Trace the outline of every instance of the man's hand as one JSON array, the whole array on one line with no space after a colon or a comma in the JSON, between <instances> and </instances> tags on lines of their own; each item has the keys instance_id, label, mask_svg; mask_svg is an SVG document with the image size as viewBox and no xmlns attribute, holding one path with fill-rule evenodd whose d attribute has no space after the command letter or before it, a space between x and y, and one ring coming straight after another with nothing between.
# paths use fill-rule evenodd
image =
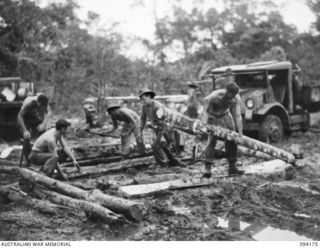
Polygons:
<instances>
[{"instance_id":1,"label":"man's hand","mask_svg":"<svg viewBox=\"0 0 320 248\"><path fill-rule=\"evenodd\" d=\"M40 132L42 132L46 130L46 125L43 123L41 124L37 127L37 130Z\"/></svg>"},{"instance_id":2,"label":"man's hand","mask_svg":"<svg viewBox=\"0 0 320 248\"><path fill-rule=\"evenodd\" d=\"M238 131L239 138L242 139L243 138L243 134L242 130L240 131Z\"/></svg>"},{"instance_id":3,"label":"man's hand","mask_svg":"<svg viewBox=\"0 0 320 248\"><path fill-rule=\"evenodd\" d=\"M66 174L62 173L61 172L61 176L63 180L68 181L69 179L69 178Z\"/></svg>"},{"instance_id":4,"label":"man's hand","mask_svg":"<svg viewBox=\"0 0 320 248\"><path fill-rule=\"evenodd\" d=\"M80 166L76 160L73 161L74 166L78 169L78 173L79 172L81 171Z\"/></svg>"},{"instance_id":5,"label":"man's hand","mask_svg":"<svg viewBox=\"0 0 320 248\"><path fill-rule=\"evenodd\" d=\"M121 133L120 137L122 138L126 138L130 135L127 133Z\"/></svg>"},{"instance_id":6,"label":"man's hand","mask_svg":"<svg viewBox=\"0 0 320 248\"><path fill-rule=\"evenodd\" d=\"M27 131L27 130L23 132L23 135L24 139L29 140L31 139L31 135L29 131Z\"/></svg>"}]
</instances>

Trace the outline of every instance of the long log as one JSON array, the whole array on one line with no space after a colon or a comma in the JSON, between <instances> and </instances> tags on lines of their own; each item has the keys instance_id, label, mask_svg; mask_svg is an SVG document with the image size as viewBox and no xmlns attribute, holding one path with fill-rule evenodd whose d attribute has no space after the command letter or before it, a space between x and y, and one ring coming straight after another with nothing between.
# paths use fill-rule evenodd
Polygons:
<instances>
[{"instance_id":1,"label":"long log","mask_svg":"<svg viewBox=\"0 0 320 248\"><path fill-rule=\"evenodd\" d=\"M30 170L29 169L21 168L19 170L22 177L27 180L35 184L40 184L45 186L50 189L57 191L60 193L79 199L90 201L97 203L103 206L116 213L123 214L128 218L140 221L143 219L144 211L145 210L143 204L138 202L124 199L119 197L111 196L104 194L100 190L95 190L88 192L73 186L54 179L50 178L46 176Z\"/></svg>"},{"instance_id":2,"label":"long log","mask_svg":"<svg viewBox=\"0 0 320 248\"><path fill-rule=\"evenodd\" d=\"M216 183L219 178L228 176L227 168L221 167L216 167L212 169L213 178L209 179L202 178L198 177L187 178L170 181L160 183L156 183L137 185L122 186L118 190L119 193L127 197L141 197L151 195L155 193L167 190L181 189L197 187L208 186ZM253 174L258 174L260 175L276 173L285 171L285 169L291 165L281 160L273 160L270 161L244 166L244 170L246 175Z\"/></svg>"},{"instance_id":3,"label":"long log","mask_svg":"<svg viewBox=\"0 0 320 248\"><path fill-rule=\"evenodd\" d=\"M243 155L251 157L255 157L260 158L266 160L272 160L273 158L272 156L266 153L259 151L255 150L242 146L238 146L238 150L241 155Z\"/></svg>"},{"instance_id":4,"label":"long log","mask_svg":"<svg viewBox=\"0 0 320 248\"><path fill-rule=\"evenodd\" d=\"M270 145L248 137L243 135L241 138L238 133L215 125L204 124L204 123L198 120L192 119L176 111L163 106L157 112L157 121L160 125L163 124L169 125L182 131L193 135L197 135L209 134L214 136L219 139L232 141L237 144L242 145L251 149L266 153L270 155L275 158L280 159L291 164L295 164L295 159L294 155L288 152Z\"/></svg>"},{"instance_id":5,"label":"long log","mask_svg":"<svg viewBox=\"0 0 320 248\"><path fill-rule=\"evenodd\" d=\"M87 213L93 214L98 217L102 220L108 223L112 223L125 221L121 215L118 215L111 211L105 208L98 204L90 202L83 200L75 199L58 193L50 191L37 188L34 188L34 191L38 197L49 201L53 203L63 205L73 209L78 209L83 211Z\"/></svg>"},{"instance_id":6,"label":"long log","mask_svg":"<svg viewBox=\"0 0 320 248\"><path fill-rule=\"evenodd\" d=\"M120 161L122 162L113 163L105 165L99 165L94 167L88 166L90 167L82 167L80 172L79 172L72 168L72 169L68 170L64 170L67 174L67 175L70 179L83 178L81 177L93 176L97 175L100 176L108 173L115 172L130 168L140 167L144 166L148 166L154 163L155 163L154 158L155 157L147 157L143 158L140 158L128 160Z\"/></svg>"},{"instance_id":7,"label":"long log","mask_svg":"<svg viewBox=\"0 0 320 248\"><path fill-rule=\"evenodd\" d=\"M11 201L19 203L31 208L33 208L41 212L47 213L54 214L62 210L72 210L70 209L60 205L52 204L52 203L48 201L35 199L29 196L25 193L15 187L0 187L0 194L4 196Z\"/></svg>"},{"instance_id":8,"label":"long log","mask_svg":"<svg viewBox=\"0 0 320 248\"><path fill-rule=\"evenodd\" d=\"M18 167L19 166L19 162L16 162L3 159L0 159L0 165L3 166L17 166Z\"/></svg>"},{"instance_id":9,"label":"long log","mask_svg":"<svg viewBox=\"0 0 320 248\"><path fill-rule=\"evenodd\" d=\"M111 163L117 162L122 160L122 157L120 156L113 156L111 157L100 157L88 158L77 160L79 164L81 167L88 166L93 166L98 164L102 164ZM140 154L133 154L128 156L127 159L131 159L147 157L152 156L153 153L152 152L148 152L148 153L142 155ZM65 162L67 163L63 163L59 166L64 167L74 167L73 162Z\"/></svg>"}]
</instances>

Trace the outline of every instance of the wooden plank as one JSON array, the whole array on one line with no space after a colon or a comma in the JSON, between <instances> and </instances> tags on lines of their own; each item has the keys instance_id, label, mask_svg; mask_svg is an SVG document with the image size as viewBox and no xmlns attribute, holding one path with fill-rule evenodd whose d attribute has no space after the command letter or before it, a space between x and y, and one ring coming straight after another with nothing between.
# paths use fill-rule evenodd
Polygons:
<instances>
[{"instance_id":1,"label":"wooden plank","mask_svg":"<svg viewBox=\"0 0 320 248\"><path fill-rule=\"evenodd\" d=\"M228 176L227 168L223 167L217 167L212 169L213 177L209 179L197 177L174 180L160 183L156 183L139 185L135 185L123 186L118 189L119 193L127 197L141 197L151 195L157 192L167 190L171 190L189 188L195 187L208 186L216 183L218 178L224 177ZM281 160L274 160L260 163L246 166L244 166L244 170L246 175L253 174L259 174L259 175L276 173L277 172L281 172L291 165Z\"/></svg>"}]
</instances>

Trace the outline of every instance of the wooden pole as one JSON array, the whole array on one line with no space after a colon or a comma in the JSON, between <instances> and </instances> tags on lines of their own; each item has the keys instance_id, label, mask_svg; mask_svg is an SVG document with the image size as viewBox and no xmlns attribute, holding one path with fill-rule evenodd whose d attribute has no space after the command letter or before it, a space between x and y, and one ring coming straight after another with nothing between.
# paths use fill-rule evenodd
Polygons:
<instances>
[{"instance_id":1,"label":"wooden pole","mask_svg":"<svg viewBox=\"0 0 320 248\"><path fill-rule=\"evenodd\" d=\"M1 187L0 190L0 194L11 201L19 203L38 210L38 211L46 213L54 214L62 210L72 210L72 209L64 207L64 206L53 204L52 203L48 201L35 199L29 196L24 192L23 192L17 188L12 186L10 187Z\"/></svg>"},{"instance_id":2,"label":"wooden pole","mask_svg":"<svg viewBox=\"0 0 320 248\"><path fill-rule=\"evenodd\" d=\"M248 137L247 136L243 136L240 138L238 133L218 126L206 124L198 120L192 119L176 111L163 106L157 112L157 121L159 125L165 124L171 126L189 134L196 135L209 134L214 136L219 139L233 141L237 144L242 145L248 148L268 154L271 156L292 164L295 164L295 159L294 155L288 152L270 145Z\"/></svg>"},{"instance_id":3,"label":"wooden pole","mask_svg":"<svg viewBox=\"0 0 320 248\"><path fill-rule=\"evenodd\" d=\"M73 168L69 170L64 170L69 178L70 179L83 178L81 177L94 176L96 175L100 176L104 174L115 172L123 170L130 168L146 166L148 166L155 163L154 158L155 157L144 157L146 158L141 158L126 160L119 162L104 165L104 164L99 165L94 167L90 166L86 167L82 167L80 172L76 171Z\"/></svg>"},{"instance_id":4,"label":"wooden pole","mask_svg":"<svg viewBox=\"0 0 320 248\"><path fill-rule=\"evenodd\" d=\"M104 164L117 162L122 160L122 157L120 156L114 156L110 157L99 157L89 158L77 160L79 164L81 167L86 166L93 166L99 164ZM139 154L133 154L128 156L127 159L131 159L147 157L152 156L152 152L149 152L143 155ZM64 167L74 167L73 162L65 162L67 163L63 163L59 166ZM1 160L0 162L1 164Z\"/></svg>"},{"instance_id":5,"label":"wooden pole","mask_svg":"<svg viewBox=\"0 0 320 248\"><path fill-rule=\"evenodd\" d=\"M101 192L97 190L90 192L83 190L73 186L51 178L33 171L24 168L20 168L19 170L22 177L27 180L35 184L43 185L50 189L54 190L66 195L79 199L90 201L101 204L103 206L116 213L123 214L128 218L139 221L143 219L144 213L144 208L143 204L138 202L134 201L127 200L119 197L106 195Z\"/></svg>"},{"instance_id":6,"label":"wooden pole","mask_svg":"<svg viewBox=\"0 0 320 248\"><path fill-rule=\"evenodd\" d=\"M108 223L113 223L121 221L124 221L123 217L101 206L101 205L84 200L75 199L55 192L50 191L37 188L34 188L34 192L35 192L37 196L43 199L48 200L53 203L63 205L73 209L78 209L83 211L87 213L93 214L98 217L102 220Z\"/></svg>"}]
</instances>

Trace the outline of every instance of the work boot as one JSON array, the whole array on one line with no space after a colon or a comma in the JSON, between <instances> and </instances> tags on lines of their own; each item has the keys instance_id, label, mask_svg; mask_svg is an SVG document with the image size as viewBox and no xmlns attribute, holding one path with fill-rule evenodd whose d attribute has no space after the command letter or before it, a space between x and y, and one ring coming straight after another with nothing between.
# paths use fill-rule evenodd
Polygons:
<instances>
[{"instance_id":1,"label":"work boot","mask_svg":"<svg viewBox=\"0 0 320 248\"><path fill-rule=\"evenodd\" d=\"M211 178L212 175L211 172L205 172L202 176L201 178L209 178L207 179Z\"/></svg>"},{"instance_id":2,"label":"work boot","mask_svg":"<svg viewBox=\"0 0 320 248\"><path fill-rule=\"evenodd\" d=\"M229 171L229 176L233 176L242 175L246 172L242 170L240 170L234 165L236 164L231 164L233 165L229 165L229 169L228 173Z\"/></svg>"},{"instance_id":3,"label":"work boot","mask_svg":"<svg viewBox=\"0 0 320 248\"><path fill-rule=\"evenodd\" d=\"M212 174L211 173L211 164L213 163L209 162L205 162L205 172L202 176L201 178L211 178Z\"/></svg>"}]
</instances>

